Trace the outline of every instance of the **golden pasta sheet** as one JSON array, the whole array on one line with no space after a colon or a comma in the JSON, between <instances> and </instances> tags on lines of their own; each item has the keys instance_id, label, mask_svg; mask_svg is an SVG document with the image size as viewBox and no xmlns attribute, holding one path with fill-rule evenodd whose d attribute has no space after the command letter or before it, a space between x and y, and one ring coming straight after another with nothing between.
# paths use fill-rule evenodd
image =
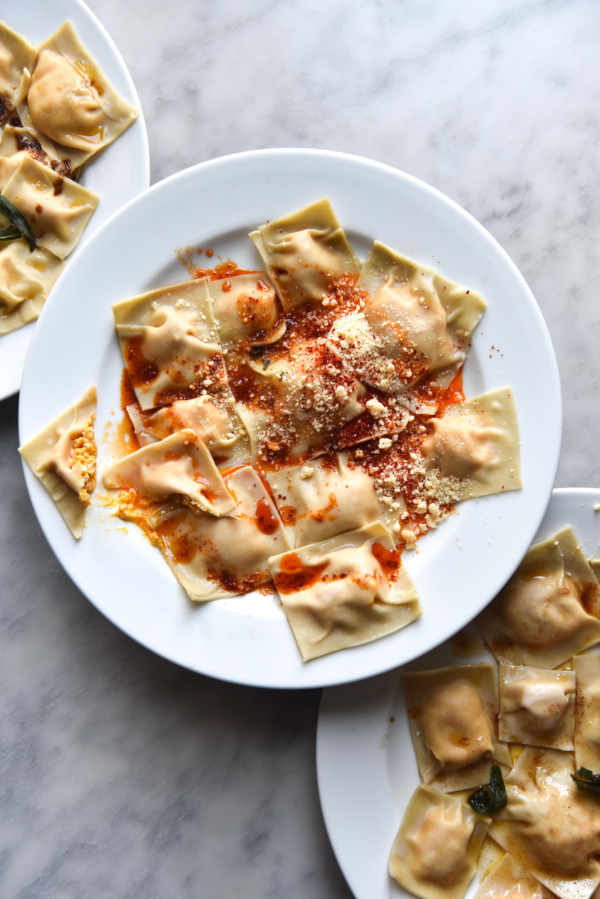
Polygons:
<instances>
[{"instance_id":1,"label":"golden pasta sheet","mask_svg":"<svg viewBox=\"0 0 600 899\"><path fill-rule=\"evenodd\" d=\"M575 770L573 754L556 750L527 747L520 756L511 773L505 779L508 801L506 807L499 812L490 829L490 834L514 859L521 866L561 899L589 899L600 882L600 804L593 796L578 790L571 777Z\"/></svg>"},{"instance_id":2,"label":"golden pasta sheet","mask_svg":"<svg viewBox=\"0 0 600 899\"><path fill-rule=\"evenodd\" d=\"M446 372L446 381L450 380L465 360L473 331L486 309L486 303L478 293L461 287L444 278L436 271L405 257L376 240L361 273L359 284L370 293L364 308L364 316L380 342L385 354L395 360L402 360L415 379L431 372Z\"/></svg>"},{"instance_id":3,"label":"golden pasta sheet","mask_svg":"<svg viewBox=\"0 0 600 899\"><path fill-rule=\"evenodd\" d=\"M217 517L236 513L236 503L227 490L221 475L204 443L189 429L184 429L155 443L145 446L117 461L103 473L103 484L110 489L135 489L138 495L153 500L175 497L195 509L206 512Z\"/></svg>"},{"instance_id":4,"label":"golden pasta sheet","mask_svg":"<svg viewBox=\"0 0 600 899\"><path fill-rule=\"evenodd\" d=\"M446 792L471 788L489 782L492 765L494 761L508 768L511 764L509 749L499 741L497 724L499 703L496 671L491 664L476 664L404 673L403 680L411 736L422 781Z\"/></svg>"},{"instance_id":5,"label":"golden pasta sheet","mask_svg":"<svg viewBox=\"0 0 600 899\"><path fill-rule=\"evenodd\" d=\"M16 330L37 319L52 287L62 270L64 262L44 249L37 247L31 252L27 243L22 239L4 245L0 250L0 335Z\"/></svg>"},{"instance_id":6,"label":"golden pasta sheet","mask_svg":"<svg viewBox=\"0 0 600 899\"><path fill-rule=\"evenodd\" d=\"M94 435L94 423L96 415L97 396L95 386L87 390L79 401L69 408L37 435L18 449L22 457L47 490L75 538L79 539L82 535L85 519L86 510L90 503L90 495L96 486L96 460L97 450Z\"/></svg>"},{"instance_id":7,"label":"golden pasta sheet","mask_svg":"<svg viewBox=\"0 0 600 899\"><path fill-rule=\"evenodd\" d=\"M578 543L572 528L568 527L530 548L517 570L499 594L478 618L478 623L485 639L495 655L517 665L527 665L540 668L554 668L600 640L600 586Z\"/></svg>"},{"instance_id":8,"label":"golden pasta sheet","mask_svg":"<svg viewBox=\"0 0 600 899\"><path fill-rule=\"evenodd\" d=\"M219 396L232 405L234 400L229 394L222 352L205 279L173 284L115 304L112 308L121 348L131 383L142 410L148 409L199 396Z\"/></svg>"},{"instance_id":9,"label":"golden pasta sheet","mask_svg":"<svg viewBox=\"0 0 600 899\"><path fill-rule=\"evenodd\" d=\"M36 49L27 39L4 23L0 21L0 125L6 121L15 105L16 99L24 70L32 71L36 55Z\"/></svg>"},{"instance_id":10,"label":"golden pasta sheet","mask_svg":"<svg viewBox=\"0 0 600 899\"><path fill-rule=\"evenodd\" d=\"M422 610L412 581L403 566L388 529L379 521L359 529L270 558L269 566L285 612L304 661L308 661L332 652L369 642L401 629L421 615Z\"/></svg>"},{"instance_id":11,"label":"golden pasta sheet","mask_svg":"<svg viewBox=\"0 0 600 899\"><path fill-rule=\"evenodd\" d=\"M460 798L443 793L430 787L421 785L417 789L410 800L390 853L389 872L403 887L422 899L463 899L474 875L480 850L491 821L489 817L477 814Z\"/></svg>"},{"instance_id":12,"label":"golden pasta sheet","mask_svg":"<svg viewBox=\"0 0 600 899\"><path fill-rule=\"evenodd\" d=\"M520 489L522 485L520 474L519 430L516 408L511 388L505 387L482 395L462 403L449 406L442 419L434 419L431 423L432 430L423 443L423 450L426 468L436 473L439 478L448 480L451 485L460 485L460 495L463 500Z\"/></svg>"},{"instance_id":13,"label":"golden pasta sheet","mask_svg":"<svg viewBox=\"0 0 600 899\"><path fill-rule=\"evenodd\" d=\"M71 23L67 20L51 37L37 48L37 56L27 97L27 103L33 126L57 144L82 151L88 157L109 145L125 131L137 117L138 111L117 94L91 55L81 43Z\"/></svg>"},{"instance_id":14,"label":"golden pasta sheet","mask_svg":"<svg viewBox=\"0 0 600 899\"><path fill-rule=\"evenodd\" d=\"M218 326L222 343L227 346L238 345L270 344L281 338L285 332L286 326L275 291L266 273L261 271L207 282L212 303L213 313Z\"/></svg>"},{"instance_id":15,"label":"golden pasta sheet","mask_svg":"<svg viewBox=\"0 0 600 899\"><path fill-rule=\"evenodd\" d=\"M505 741L569 751L573 750L576 684L575 672L566 670L557 671L516 665L499 660L500 692L499 737Z\"/></svg>"},{"instance_id":16,"label":"golden pasta sheet","mask_svg":"<svg viewBox=\"0 0 600 899\"><path fill-rule=\"evenodd\" d=\"M206 446L218 466L225 467L241 461L248 461L250 454L250 447L248 435L230 400L230 393L222 391L218 396L203 395L187 400L179 400L168 406L164 406L151 413L141 411L138 404L128 406L127 411L141 446L146 446L184 429L191 429Z\"/></svg>"},{"instance_id":17,"label":"golden pasta sheet","mask_svg":"<svg viewBox=\"0 0 600 899\"><path fill-rule=\"evenodd\" d=\"M15 204L26 220L40 247L49 251L62 260L71 253L79 241L99 202L98 196L70 179L64 179L50 168L27 154L21 160L19 165L2 190L2 195Z\"/></svg>"},{"instance_id":18,"label":"golden pasta sheet","mask_svg":"<svg viewBox=\"0 0 600 899\"><path fill-rule=\"evenodd\" d=\"M517 864L507 852L483 880L473 899L553 899L553 894L530 874Z\"/></svg>"},{"instance_id":19,"label":"golden pasta sheet","mask_svg":"<svg viewBox=\"0 0 600 899\"><path fill-rule=\"evenodd\" d=\"M577 768L584 767L595 773L600 773L600 654L593 652L574 656L573 665L577 683L574 750Z\"/></svg>"},{"instance_id":20,"label":"golden pasta sheet","mask_svg":"<svg viewBox=\"0 0 600 899\"><path fill-rule=\"evenodd\" d=\"M158 546L174 575L193 601L204 602L246 593L271 580L268 564L268 558L290 548L283 526L258 473L248 465L234 470L224 478L227 489L236 502L237 510L234 516L216 517L173 502L158 505L149 512L134 501L128 503L126 495L119 503L121 517L141 525L154 544Z\"/></svg>"},{"instance_id":21,"label":"golden pasta sheet","mask_svg":"<svg viewBox=\"0 0 600 899\"><path fill-rule=\"evenodd\" d=\"M285 311L308 302L320 302L328 291L333 280L346 274L358 272L358 267L351 247L329 200L323 199L293 213L263 225L250 235L261 256L270 277L274 284Z\"/></svg>"},{"instance_id":22,"label":"golden pasta sheet","mask_svg":"<svg viewBox=\"0 0 600 899\"><path fill-rule=\"evenodd\" d=\"M319 542L379 520L391 527L405 507L403 502L398 502L396 510L380 502L371 477L358 467L349 468L346 453L319 457L303 465L293 466L266 474L281 516L293 546L297 547Z\"/></svg>"}]
</instances>

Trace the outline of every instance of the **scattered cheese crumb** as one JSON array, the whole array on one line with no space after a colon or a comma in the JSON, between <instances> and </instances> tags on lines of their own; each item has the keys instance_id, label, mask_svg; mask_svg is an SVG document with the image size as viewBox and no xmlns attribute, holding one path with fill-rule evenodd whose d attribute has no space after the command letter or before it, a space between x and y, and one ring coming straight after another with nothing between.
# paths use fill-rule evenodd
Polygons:
<instances>
[{"instance_id":1,"label":"scattered cheese crumb","mask_svg":"<svg viewBox=\"0 0 600 899\"><path fill-rule=\"evenodd\" d=\"M306 480L311 479L315 472L315 470L313 466L306 465L302 467L300 474L301 479Z\"/></svg>"},{"instance_id":2,"label":"scattered cheese crumb","mask_svg":"<svg viewBox=\"0 0 600 899\"><path fill-rule=\"evenodd\" d=\"M389 438L381 438L379 441L378 445L380 449L389 449L392 445L392 440Z\"/></svg>"},{"instance_id":3,"label":"scattered cheese crumb","mask_svg":"<svg viewBox=\"0 0 600 899\"><path fill-rule=\"evenodd\" d=\"M386 411L385 406L378 400L374 398L367 400L366 407L374 419L378 419L384 416Z\"/></svg>"}]
</instances>

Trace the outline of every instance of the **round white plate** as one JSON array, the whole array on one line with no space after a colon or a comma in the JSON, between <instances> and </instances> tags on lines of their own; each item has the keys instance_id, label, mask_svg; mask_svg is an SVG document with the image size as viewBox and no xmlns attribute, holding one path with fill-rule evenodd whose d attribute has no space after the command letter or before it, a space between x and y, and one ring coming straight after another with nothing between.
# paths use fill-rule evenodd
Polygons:
<instances>
[{"instance_id":1,"label":"round white plate","mask_svg":"<svg viewBox=\"0 0 600 899\"><path fill-rule=\"evenodd\" d=\"M411 739L399 672L393 671L360 683L326 690L322 697L317 730L317 770L320 800L329 837L339 865L356 899L393 899L413 896L388 875L389 852L410 797L420 782ZM600 541L600 513L593 508L600 500L600 489L556 489L534 542L543 539L568 524L572 526L586 555L598 556ZM484 649L480 639L474 638L473 645L479 643L483 652L477 654L464 651L466 641L448 641L407 666L407 670L423 670L456 664L469 664L494 659ZM479 881L475 878L467 894L467 899L476 891Z\"/></svg>"},{"instance_id":2,"label":"round white plate","mask_svg":"<svg viewBox=\"0 0 600 899\"><path fill-rule=\"evenodd\" d=\"M128 70L119 52L101 23L81 0L19 0L6 6L1 15L5 23L22 34L35 46L48 38L66 19L70 19L83 43L93 56L119 94L140 111L138 117L131 127L112 145L86 166L80 181L83 186L99 194L100 202L78 246L66 262L68 267L89 237L117 210L148 187L150 182L150 165L147 133L139 98ZM19 391L27 351L37 322L33 322L18 330L0 337L0 400Z\"/></svg>"},{"instance_id":3,"label":"round white plate","mask_svg":"<svg viewBox=\"0 0 600 899\"><path fill-rule=\"evenodd\" d=\"M58 558L77 585L108 618L141 643L184 666L226 680L273 687L315 687L361 679L397 666L440 643L478 612L510 576L538 526L550 496L560 445L561 409L558 372L550 339L537 305L515 266L487 232L454 203L416 179L374 162L335 153L306 150L265 150L217 159L186 170L152 187L109 221L81 251L62 277L36 331L25 370L20 408L20 437L25 442L95 382L99 392L97 434L118 407L122 361L114 333L111 304L155 286L187 277L173 249L190 246L214 249L213 261L229 257L245 268L261 266L248 234L258 224L328 195L359 254L366 255L375 237L415 258L440 267L446 276L482 292L490 304L472 345L465 377L467 395L511 383L521 424L523 490L463 504L441 527L420 541L418 554L404 556L425 610L422 618L402 631L371 644L327 656L304 665L277 601L259 594L192 606L157 551L132 526L125 535L103 509L96 510L82 540L75 544L42 485L26 470L28 487L39 521Z\"/></svg>"}]
</instances>

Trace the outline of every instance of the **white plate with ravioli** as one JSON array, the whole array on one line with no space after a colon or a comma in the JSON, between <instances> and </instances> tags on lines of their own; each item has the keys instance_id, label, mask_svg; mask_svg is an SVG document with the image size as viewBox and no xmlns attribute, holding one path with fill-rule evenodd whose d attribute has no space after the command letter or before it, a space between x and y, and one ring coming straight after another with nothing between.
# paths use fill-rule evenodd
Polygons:
<instances>
[{"instance_id":1,"label":"white plate with ravioli","mask_svg":"<svg viewBox=\"0 0 600 899\"><path fill-rule=\"evenodd\" d=\"M412 672L403 687L399 670L356 684L338 687L323 692L317 732L317 768L320 798L328 834L344 876L356 899L388 899L412 895L387 873L390 851L410 801L420 782L419 770L429 759L421 752L418 768L410 730L417 734L416 745L420 747L418 707L409 722L405 697L421 688L418 672L453 666L497 665L473 623L445 643L408 665L404 671ZM600 636L600 613L598 607L598 585L589 567L587 571L595 594L593 615L588 621L584 610L578 627L565 629L562 641L557 636L557 619L550 619L553 637L547 650L538 641L543 628L529 634L531 642L518 644L493 633L498 624L491 605L482 618L484 632L507 661L501 663L501 713L499 736L501 741L530 744L507 782L519 785L527 763L538 747L546 747L543 764L559 769L564 761L568 774L574 767L599 768L597 744L589 741L583 726L573 734L574 720L588 720L576 710L574 690L584 690L591 671L597 684L600 673L596 644ZM600 489L557 489L554 493L534 543L542 543L544 555L529 556L527 564L536 566L534 577L550 576L551 553L563 553L564 570L572 572L582 561L566 560L571 550L564 529L570 526L586 558L598 559L600 544ZM525 676L531 689L531 677L552 677L564 692L565 700L558 722L554 717L558 705L528 703L533 715L550 716L532 737L531 719L516 702L515 682ZM527 895L548 899L553 895L506 858L477 896L506 894L514 884L514 873ZM482 879L499 860L502 852L488 841L466 894L469 899L478 891ZM494 822L490 834L515 856L521 849L506 833L506 822ZM468 793L446 793L446 797L467 797L478 783L489 781L489 771L481 778L447 785L447 789L465 788ZM554 876L537 868L536 877L546 877L554 890L562 890ZM572 896L579 895L577 884L568 884L569 874L562 876L563 888ZM565 844L556 847L554 855L572 866ZM507 778L506 760L497 746L492 752ZM431 785L443 791L443 771L435 775ZM525 853L519 860L532 870L537 864ZM560 540L544 547L543 541L555 534ZM564 774L563 770L549 774L558 784ZM577 817L584 820L589 803L585 802ZM572 665L566 658L574 653L582 653ZM549 670L555 662L566 670ZM580 608L593 610L587 599ZM600 831L600 805L595 822ZM591 877L600 880L600 867ZM560 829L560 823L550 814L553 824ZM460 770L445 776L456 779ZM575 763L571 755L575 738ZM569 589L562 590L568 603ZM464 896L464 884L457 894Z\"/></svg>"},{"instance_id":2,"label":"white plate with ravioli","mask_svg":"<svg viewBox=\"0 0 600 899\"><path fill-rule=\"evenodd\" d=\"M30 3L12 4L2 16L4 23L22 36L35 47L50 38L67 20L71 22L80 41L117 94L128 104L138 110L137 118L116 141L85 164L78 182L85 188L99 196L99 202L81 238L83 243L115 212L131 199L148 187L150 182L150 169L148 139L139 97L127 68L118 50L102 25L81 0L36 0ZM35 326L33 318L40 310L37 299L24 316L25 324L0 335L0 400L17 392L20 387L25 359ZM0 155L14 153L18 148L11 147L7 130L0 151ZM42 138L43 148L52 156L51 148L57 147L48 139ZM70 256L67 264L75 257Z\"/></svg>"},{"instance_id":3,"label":"white plate with ravioli","mask_svg":"<svg viewBox=\"0 0 600 899\"><path fill-rule=\"evenodd\" d=\"M248 232L328 196L346 234L335 228L332 246L358 271L357 257L367 258L376 239L420 264L438 291L465 298L469 290L483 296L488 306L472 337L463 379L467 399L489 391L509 392L519 420L522 489L463 502L437 527L430 516L428 533L402 559L404 601L423 612L417 620L374 642L342 649L348 641L332 639L318 659L304 640L298 618L288 615L307 661L303 661L278 596L258 591L208 602L192 603L180 583L193 595L187 568L173 564L173 552L166 553L177 581L159 551L137 527L114 517L101 486L93 496L82 538L76 543L41 482L25 467L28 490L43 531L65 569L87 597L117 626L150 649L188 668L226 680L265 687L306 688L358 680L395 667L431 649L472 619L509 578L537 529L551 493L559 451L561 411L558 371L550 339L537 305L517 269L488 233L452 201L410 176L371 161L334 153L308 150L272 150L247 153L203 163L157 184L106 224L66 270L37 329L26 367L20 406L20 438L24 445L95 384L98 392L96 431L99 447L99 482L114 449L120 415L123 362L111 307L116 303L115 317L129 366L143 315L146 323L161 309L161 322L191 314L209 349L206 364L217 366L202 382L209 390L229 389L223 381L223 362L211 328L214 284L199 278L173 290L162 287L190 278L175 251L195 247L185 258L191 267L233 260L238 268L254 272L257 291L270 290L262 278L263 263ZM381 536L379 549L394 547L385 525L355 520L350 502L347 545L332 533L330 551L344 550L351 561L353 545L368 555ZM279 382L282 377L274 345L248 351L254 368ZM248 470L227 474L230 490L246 492L258 510L259 477ZM381 382L377 401L368 406L371 426L392 406ZM189 431L178 437L168 430L168 453L191 453ZM234 567L247 549L245 537L232 535L226 547ZM316 458L295 484L314 483L324 474ZM133 474L122 467L111 472L110 486L131 485ZM303 420L325 427L329 400ZM157 399L138 387L138 415ZM365 402L370 393L344 390L344 403ZM265 258L269 235L267 226L253 236ZM264 448L263 434L245 416L253 441ZM270 564L276 579L290 573L281 559ZM405 411L396 430L415 428L418 423ZM145 461L154 466L157 443L143 448ZM280 266L268 268L285 299ZM314 321L332 313L329 298L313 316ZM311 549L298 565L319 567ZM240 391L240 378L232 380L231 354L226 364L231 384ZM86 295L86 316L81 316L78 297ZM278 452L278 444L267 436L268 452ZM302 235L330 234L325 226ZM394 434L380 443L385 456ZM331 214L317 202L312 213ZM221 281L223 291L232 289L233 279ZM294 308L286 320L293 336ZM379 621L372 635L387 632ZM338 387L329 407L336 411ZM360 454L352 450L355 469ZM278 497L283 487L271 484Z\"/></svg>"}]
</instances>

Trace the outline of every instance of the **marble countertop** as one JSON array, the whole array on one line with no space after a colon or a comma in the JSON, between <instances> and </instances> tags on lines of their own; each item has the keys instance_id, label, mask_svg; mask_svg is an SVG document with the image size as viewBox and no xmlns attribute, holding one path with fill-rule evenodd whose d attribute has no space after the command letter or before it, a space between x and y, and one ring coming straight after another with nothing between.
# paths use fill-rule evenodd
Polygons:
<instances>
[{"instance_id":1,"label":"marble countertop","mask_svg":"<svg viewBox=\"0 0 600 899\"><path fill-rule=\"evenodd\" d=\"M557 486L599 486L600 415L598 411L600 306L595 294L600 256L600 58L597 53L600 7L595 0L349 0L278 2L271 0L90 0L89 4L114 38L136 82L148 124L154 182L198 161L247 149L287 146L330 148L379 159L425 180L460 203L491 231L522 271L540 305L554 341L563 382L564 438ZM17 453L17 397L0 403L0 809L0 896L32 899L225 899L242 894L246 899L349 899L350 895L330 850L319 808L313 755L319 692L268 692L222 684L175 667L141 648L103 619L70 582L50 552L30 508Z\"/></svg>"}]
</instances>

